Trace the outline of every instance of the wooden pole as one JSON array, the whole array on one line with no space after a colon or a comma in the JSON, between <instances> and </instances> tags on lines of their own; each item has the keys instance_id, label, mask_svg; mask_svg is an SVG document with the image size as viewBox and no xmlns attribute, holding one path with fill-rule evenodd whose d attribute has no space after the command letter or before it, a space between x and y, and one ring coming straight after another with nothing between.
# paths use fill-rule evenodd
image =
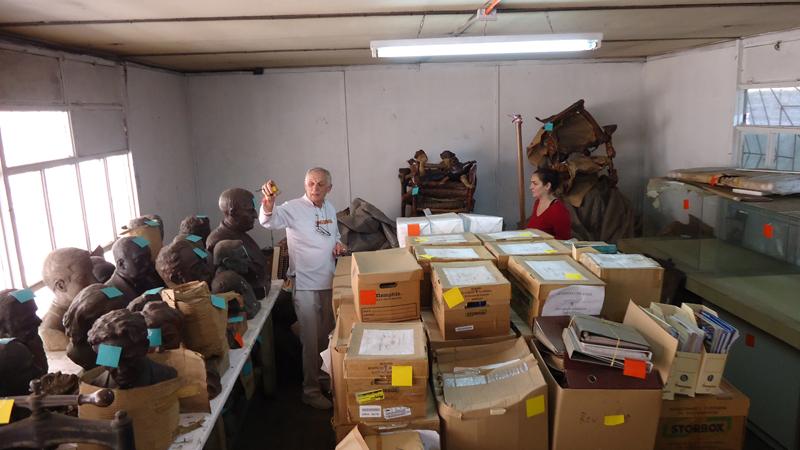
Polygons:
<instances>
[{"instance_id":1,"label":"wooden pole","mask_svg":"<svg viewBox=\"0 0 800 450\"><path fill-rule=\"evenodd\" d=\"M523 121L521 115L515 114L513 117L512 122L515 126L518 151L518 181L519 215L520 219L518 224L518 228L521 229L525 227L526 223L526 203L524 175L524 162L522 138L522 129L521 129Z\"/></svg>"}]
</instances>

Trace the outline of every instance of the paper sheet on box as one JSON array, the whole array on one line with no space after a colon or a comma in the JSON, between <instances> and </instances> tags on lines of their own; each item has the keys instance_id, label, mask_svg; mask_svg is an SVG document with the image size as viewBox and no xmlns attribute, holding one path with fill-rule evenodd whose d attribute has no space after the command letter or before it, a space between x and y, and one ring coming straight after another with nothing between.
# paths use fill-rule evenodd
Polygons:
<instances>
[{"instance_id":1,"label":"paper sheet on box","mask_svg":"<svg viewBox=\"0 0 800 450\"><path fill-rule=\"evenodd\" d=\"M436 235L426 236L418 241L429 244L454 243L466 243L467 241L462 234L452 234L448 235Z\"/></svg>"},{"instance_id":2,"label":"paper sheet on box","mask_svg":"<svg viewBox=\"0 0 800 450\"><path fill-rule=\"evenodd\" d=\"M557 251L554 248L548 244L543 242L537 242L535 243L500 244L497 246L505 253L511 255L530 255L554 253Z\"/></svg>"},{"instance_id":3,"label":"paper sheet on box","mask_svg":"<svg viewBox=\"0 0 800 450\"><path fill-rule=\"evenodd\" d=\"M450 259L478 259L479 255L471 248L425 248L423 252L435 258Z\"/></svg>"},{"instance_id":4,"label":"paper sheet on box","mask_svg":"<svg viewBox=\"0 0 800 450\"><path fill-rule=\"evenodd\" d=\"M414 354L414 330L390 330L368 329L364 330L359 350L359 355L374 356L399 355L410 355Z\"/></svg>"},{"instance_id":5,"label":"paper sheet on box","mask_svg":"<svg viewBox=\"0 0 800 450\"><path fill-rule=\"evenodd\" d=\"M595 261L601 268L654 268L661 267L653 260L640 254L589 254L589 257Z\"/></svg>"},{"instance_id":6,"label":"paper sheet on box","mask_svg":"<svg viewBox=\"0 0 800 450\"><path fill-rule=\"evenodd\" d=\"M487 235L493 239L499 240L516 238L527 237L538 237L537 234L530 231L524 230L514 230L510 231L491 233Z\"/></svg>"},{"instance_id":7,"label":"paper sheet on box","mask_svg":"<svg viewBox=\"0 0 800 450\"><path fill-rule=\"evenodd\" d=\"M497 280L491 272L485 267L481 266L479 267L451 268L444 268L443 271L451 285L456 286L468 286L488 284L493 284L497 282Z\"/></svg>"},{"instance_id":8,"label":"paper sheet on box","mask_svg":"<svg viewBox=\"0 0 800 450\"><path fill-rule=\"evenodd\" d=\"M584 276L577 271L579 270L563 260L559 260L557 261L526 261L526 264L544 280L587 280Z\"/></svg>"},{"instance_id":9,"label":"paper sheet on box","mask_svg":"<svg viewBox=\"0 0 800 450\"><path fill-rule=\"evenodd\" d=\"M545 302L541 316L560 316L577 314L594 315L599 315L602 309L604 300L605 286L591 286L575 285L558 289L551 291Z\"/></svg>"},{"instance_id":10,"label":"paper sheet on box","mask_svg":"<svg viewBox=\"0 0 800 450\"><path fill-rule=\"evenodd\" d=\"M327 347L324 351L320 352L320 354L322 361L321 369L330 376L332 376L332 372L331 367L332 367L330 349Z\"/></svg>"}]
</instances>

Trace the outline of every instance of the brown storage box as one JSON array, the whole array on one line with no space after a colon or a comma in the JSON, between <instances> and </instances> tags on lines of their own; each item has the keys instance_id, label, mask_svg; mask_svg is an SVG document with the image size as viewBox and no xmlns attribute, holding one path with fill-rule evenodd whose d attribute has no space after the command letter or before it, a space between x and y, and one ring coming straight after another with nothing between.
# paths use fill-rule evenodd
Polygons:
<instances>
[{"instance_id":1,"label":"brown storage box","mask_svg":"<svg viewBox=\"0 0 800 450\"><path fill-rule=\"evenodd\" d=\"M354 297L352 287L349 286L345 287L337 287L332 290L332 308L335 313L341 306L346 305L350 305L354 307Z\"/></svg>"},{"instance_id":2,"label":"brown storage box","mask_svg":"<svg viewBox=\"0 0 800 450\"><path fill-rule=\"evenodd\" d=\"M444 339L476 338L507 335L510 327L510 309L511 285L492 262L480 261L478 262L448 263L435 263L431 264L434 292L433 311Z\"/></svg>"},{"instance_id":3,"label":"brown storage box","mask_svg":"<svg viewBox=\"0 0 800 450\"><path fill-rule=\"evenodd\" d=\"M655 448L661 450L686 450L695 449L718 450L739 450L743 448L750 399L727 382L723 380L718 394L696 396L695 398L679 397L674 400L663 401L661 411Z\"/></svg>"},{"instance_id":4,"label":"brown storage box","mask_svg":"<svg viewBox=\"0 0 800 450\"><path fill-rule=\"evenodd\" d=\"M512 302L524 304L515 308L532 328L534 318L540 315L600 314L604 292L604 282L566 254L554 256L510 256L508 270L513 280L524 293L520 295L515 291Z\"/></svg>"},{"instance_id":5,"label":"brown storage box","mask_svg":"<svg viewBox=\"0 0 800 450\"><path fill-rule=\"evenodd\" d=\"M620 322L624 319L629 299L639 305L647 307L652 302L660 303L663 282L664 270L656 261L642 255L632 254L612 254L586 253L581 256L580 262L606 283L605 299L601 315L608 320Z\"/></svg>"},{"instance_id":6,"label":"brown storage box","mask_svg":"<svg viewBox=\"0 0 800 450\"><path fill-rule=\"evenodd\" d=\"M553 236L540 230L534 229L524 229L522 230L518 230L504 231L492 233L477 233L476 235L484 244L488 242L499 242L522 241L536 241L553 239Z\"/></svg>"},{"instance_id":7,"label":"brown storage box","mask_svg":"<svg viewBox=\"0 0 800 450\"><path fill-rule=\"evenodd\" d=\"M349 277L351 273L352 261L352 256L347 255L337 258L335 270L334 275L335 277L344 276Z\"/></svg>"},{"instance_id":8,"label":"brown storage box","mask_svg":"<svg viewBox=\"0 0 800 450\"><path fill-rule=\"evenodd\" d=\"M444 234L440 235L418 236L408 237L406 242L409 251L414 252L413 247L420 246L433 246L437 247L442 246L456 246L460 247L469 246L483 246L482 241L473 233L466 232L464 233Z\"/></svg>"},{"instance_id":9,"label":"brown storage box","mask_svg":"<svg viewBox=\"0 0 800 450\"><path fill-rule=\"evenodd\" d=\"M413 248L418 264L423 268L423 278L420 284L420 302L422 307L431 307L433 295L432 290L431 263L438 262L490 261L494 262L497 258L482 246L456 246L444 247L418 246Z\"/></svg>"},{"instance_id":10,"label":"brown storage box","mask_svg":"<svg viewBox=\"0 0 800 450\"><path fill-rule=\"evenodd\" d=\"M205 282L197 281L180 285L170 289L161 290L161 297L172 307L182 312L184 316L184 321L182 335L183 344L188 348L201 354L205 359L218 357L223 360L227 359L228 345L226 334L227 324L227 302L224 309L218 308L212 304L210 290ZM220 374L224 373L224 369Z\"/></svg>"},{"instance_id":11,"label":"brown storage box","mask_svg":"<svg viewBox=\"0 0 800 450\"><path fill-rule=\"evenodd\" d=\"M435 317L433 311L422 311L421 315L423 323L428 339L428 343L430 351L446 348L487 344L516 339L518 336L514 329L510 328L506 334L499 336L493 336L477 338L446 340L442 335Z\"/></svg>"},{"instance_id":12,"label":"brown storage box","mask_svg":"<svg viewBox=\"0 0 800 450\"><path fill-rule=\"evenodd\" d=\"M348 418L351 422L370 421L389 421L393 420L406 421L411 418L424 417L427 392L428 370L428 362L424 331L421 321L406 323L356 323L352 330L350 344L344 359L344 375L346 387Z\"/></svg>"},{"instance_id":13,"label":"brown storage box","mask_svg":"<svg viewBox=\"0 0 800 450\"><path fill-rule=\"evenodd\" d=\"M569 255L571 250L555 239L546 240L531 242L487 242L485 246L497 259L498 268L506 271L508 264L508 260L510 256L538 256Z\"/></svg>"},{"instance_id":14,"label":"brown storage box","mask_svg":"<svg viewBox=\"0 0 800 450\"><path fill-rule=\"evenodd\" d=\"M412 430L406 430L389 432L384 434L360 425L354 427L336 447L336 450L382 450L387 449L410 450L424 450L425 448L419 432Z\"/></svg>"},{"instance_id":15,"label":"brown storage box","mask_svg":"<svg viewBox=\"0 0 800 450\"><path fill-rule=\"evenodd\" d=\"M548 386L550 420L551 426L551 450L609 449L648 450L654 447L661 406L661 389L573 389L563 388L553 377L532 341L528 340L530 347L541 367L545 368L543 372Z\"/></svg>"},{"instance_id":16,"label":"brown storage box","mask_svg":"<svg viewBox=\"0 0 800 450\"><path fill-rule=\"evenodd\" d=\"M435 390L438 408L442 421L444 448L463 450L481 450L548 449L548 412L547 385L537 363L523 339L477 346L446 348L435 351L433 369L436 382Z\"/></svg>"},{"instance_id":17,"label":"brown storage box","mask_svg":"<svg viewBox=\"0 0 800 450\"><path fill-rule=\"evenodd\" d=\"M331 358L331 376L334 408L339 417L347 418L347 401L346 386L344 378L344 358L348 348L351 334L352 327L356 319L354 305L341 305L337 312L337 316L336 325L329 342L329 346Z\"/></svg>"},{"instance_id":18,"label":"brown storage box","mask_svg":"<svg viewBox=\"0 0 800 450\"><path fill-rule=\"evenodd\" d=\"M420 281L422 277L422 270L412 255L405 249L398 248L369 252L358 252L353 254L351 279L357 317L361 322L397 322L419 319L420 303Z\"/></svg>"}]
</instances>

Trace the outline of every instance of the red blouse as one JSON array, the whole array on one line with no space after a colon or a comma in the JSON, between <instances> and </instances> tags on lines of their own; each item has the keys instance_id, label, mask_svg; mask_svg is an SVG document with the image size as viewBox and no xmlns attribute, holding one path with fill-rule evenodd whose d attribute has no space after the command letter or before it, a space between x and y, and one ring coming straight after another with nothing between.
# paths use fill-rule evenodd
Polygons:
<instances>
[{"instance_id":1,"label":"red blouse","mask_svg":"<svg viewBox=\"0 0 800 450\"><path fill-rule=\"evenodd\" d=\"M541 230L552 235L557 239L562 240L567 240L571 238L571 222L570 215L563 203L558 199L554 199L544 212L540 215L536 215L539 203L539 199L536 199L533 206L533 212L528 222L527 227Z\"/></svg>"}]
</instances>

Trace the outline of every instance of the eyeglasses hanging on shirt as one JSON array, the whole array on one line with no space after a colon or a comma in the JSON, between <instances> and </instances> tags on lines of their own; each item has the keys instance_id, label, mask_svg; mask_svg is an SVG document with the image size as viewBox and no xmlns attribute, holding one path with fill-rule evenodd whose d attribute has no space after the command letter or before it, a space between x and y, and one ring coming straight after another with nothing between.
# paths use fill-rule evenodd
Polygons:
<instances>
[{"instance_id":1,"label":"eyeglasses hanging on shirt","mask_svg":"<svg viewBox=\"0 0 800 450\"><path fill-rule=\"evenodd\" d=\"M316 221L315 219L316 232L324 236L331 236L331 232L327 228L328 224L332 223L332 220L328 219L323 210L323 220L320 220L319 215L319 208L315 211L315 215Z\"/></svg>"}]
</instances>

